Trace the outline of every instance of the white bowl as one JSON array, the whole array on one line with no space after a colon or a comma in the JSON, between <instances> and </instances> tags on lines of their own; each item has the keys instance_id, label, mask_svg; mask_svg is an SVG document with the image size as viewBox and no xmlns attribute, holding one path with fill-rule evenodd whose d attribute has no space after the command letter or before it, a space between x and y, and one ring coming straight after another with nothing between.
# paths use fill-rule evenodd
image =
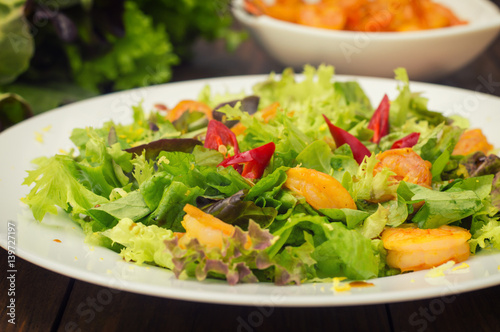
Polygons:
<instances>
[{"instance_id":1,"label":"white bowl","mask_svg":"<svg viewBox=\"0 0 500 332\"><path fill-rule=\"evenodd\" d=\"M434 80L445 76L463 67L484 51L497 35L500 29L500 12L497 6L487 0L435 0L450 8L460 19L468 20L468 24L446 28L409 32L369 32L337 31L304 26L275 19L264 15L254 16L247 13L242 6L243 0L234 0L233 5L233 14L250 32L259 44L274 58L284 65L300 69L306 64L316 65L325 64L334 65L338 74L344 74L385 77L393 77L395 67L406 67L411 80Z\"/></svg>"}]
</instances>

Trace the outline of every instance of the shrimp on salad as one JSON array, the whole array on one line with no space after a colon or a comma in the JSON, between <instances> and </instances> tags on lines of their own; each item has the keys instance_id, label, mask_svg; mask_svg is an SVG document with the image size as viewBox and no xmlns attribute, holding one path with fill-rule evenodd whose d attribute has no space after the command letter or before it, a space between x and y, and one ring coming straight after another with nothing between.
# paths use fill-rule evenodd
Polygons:
<instances>
[{"instance_id":1,"label":"shrimp on salad","mask_svg":"<svg viewBox=\"0 0 500 332\"><path fill-rule=\"evenodd\" d=\"M480 151L486 154L491 151L493 147L487 140L487 139L482 132L481 129L472 129L466 131L462 134L453 151L452 155L468 155L472 153Z\"/></svg>"},{"instance_id":2,"label":"shrimp on salad","mask_svg":"<svg viewBox=\"0 0 500 332\"><path fill-rule=\"evenodd\" d=\"M349 193L335 178L327 174L311 169L297 167L287 170L287 179L284 186L290 190L304 197L307 202L316 209L329 208L342 208L357 209L356 205Z\"/></svg>"},{"instance_id":3,"label":"shrimp on salad","mask_svg":"<svg viewBox=\"0 0 500 332\"><path fill-rule=\"evenodd\" d=\"M396 173L392 178L398 182L404 181L420 185L429 188L431 187L432 177L430 169L432 165L429 161L424 160L415 152L410 148L403 148L401 149L394 149L388 150L378 155L377 158L380 162L375 166L374 173L379 173L382 169L387 168Z\"/></svg>"},{"instance_id":4,"label":"shrimp on salad","mask_svg":"<svg viewBox=\"0 0 500 332\"><path fill-rule=\"evenodd\" d=\"M470 252L468 241L471 236L470 232L463 228L455 226L444 225L438 228L430 229L420 229L414 224L410 224L403 227L391 228L387 228L382 232L381 237L384 246L388 251L386 259L389 266L395 268L399 268L402 272L423 270L438 266L452 260L458 263L468 259Z\"/></svg>"},{"instance_id":5,"label":"shrimp on salad","mask_svg":"<svg viewBox=\"0 0 500 332\"><path fill-rule=\"evenodd\" d=\"M181 246L188 242L190 239L195 238L201 243L210 248L214 248L216 247L220 249L223 247L223 242L225 237L229 237L235 232L235 226L228 224L190 204L186 204L184 208L185 215L182 222L183 227L186 229L186 233L175 234L180 238L179 242ZM248 246L251 243L247 243Z\"/></svg>"}]
</instances>

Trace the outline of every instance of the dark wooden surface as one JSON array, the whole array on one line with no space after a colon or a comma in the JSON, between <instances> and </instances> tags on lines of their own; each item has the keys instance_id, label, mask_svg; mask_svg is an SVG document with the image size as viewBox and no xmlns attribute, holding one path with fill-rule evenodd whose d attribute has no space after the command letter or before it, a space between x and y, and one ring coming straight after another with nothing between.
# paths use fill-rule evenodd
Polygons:
<instances>
[{"instance_id":1,"label":"dark wooden surface","mask_svg":"<svg viewBox=\"0 0 500 332\"><path fill-rule=\"evenodd\" d=\"M7 251L0 249L1 278L0 283L0 331L234 331L484 331L500 331L500 286L462 294L451 297L390 304L344 307L306 308L269 308L265 313L252 306L228 306L180 301L134 294L124 291L111 293L105 288L59 275L18 258L16 262L16 326L8 323L7 308L9 281L7 277ZM284 67L271 59L249 39L233 54L225 53L223 44L200 42L196 45L193 61L175 69L174 81L178 81L209 77L254 74L266 74L272 71L280 72ZM472 63L458 72L435 83L474 90L483 83L483 91L500 97L500 37L489 49ZM96 300L102 291L112 295L105 302ZM483 79L490 81L489 90L484 86Z\"/></svg>"}]
</instances>

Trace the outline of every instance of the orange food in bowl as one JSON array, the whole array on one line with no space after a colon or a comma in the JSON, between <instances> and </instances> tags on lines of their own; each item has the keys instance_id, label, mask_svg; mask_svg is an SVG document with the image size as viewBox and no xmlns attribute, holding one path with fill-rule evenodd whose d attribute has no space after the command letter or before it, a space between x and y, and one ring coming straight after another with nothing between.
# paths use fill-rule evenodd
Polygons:
<instances>
[{"instance_id":1,"label":"orange food in bowl","mask_svg":"<svg viewBox=\"0 0 500 332\"><path fill-rule=\"evenodd\" d=\"M396 32L432 29L447 27L468 23L460 19L447 7L429 0L322 0L312 3L302 0L276 0L270 4L263 0L245 0L245 9L250 13L256 15L266 15L276 19L313 27L328 29L373 32Z\"/></svg>"}]
</instances>

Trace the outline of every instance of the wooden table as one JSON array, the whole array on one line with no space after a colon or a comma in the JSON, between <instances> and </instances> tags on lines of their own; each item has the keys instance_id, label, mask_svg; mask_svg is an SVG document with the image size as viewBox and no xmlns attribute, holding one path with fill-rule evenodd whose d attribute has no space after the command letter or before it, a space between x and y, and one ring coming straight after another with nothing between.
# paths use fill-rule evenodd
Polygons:
<instances>
[{"instance_id":1,"label":"wooden table","mask_svg":"<svg viewBox=\"0 0 500 332\"><path fill-rule=\"evenodd\" d=\"M6 271L7 261L7 252L1 248L0 313L0 331L150 331L154 330L175 331L423 331L500 331L500 325L500 286L444 298L438 298L401 303L342 307L304 308L269 308L264 314L252 306L231 306L189 302L139 295L123 291L114 293L104 301L95 300L106 290L105 288L63 276L17 258L16 295L16 326L7 323L7 291L9 287ZM175 70L174 81L220 76L255 74L266 74L273 70L279 72L284 68L263 53L250 39L233 54L226 54L221 43L210 44L202 41L196 45L194 60ZM462 70L435 83L474 90L481 85L484 92L500 96L500 37L492 46L475 61Z\"/></svg>"}]
</instances>

